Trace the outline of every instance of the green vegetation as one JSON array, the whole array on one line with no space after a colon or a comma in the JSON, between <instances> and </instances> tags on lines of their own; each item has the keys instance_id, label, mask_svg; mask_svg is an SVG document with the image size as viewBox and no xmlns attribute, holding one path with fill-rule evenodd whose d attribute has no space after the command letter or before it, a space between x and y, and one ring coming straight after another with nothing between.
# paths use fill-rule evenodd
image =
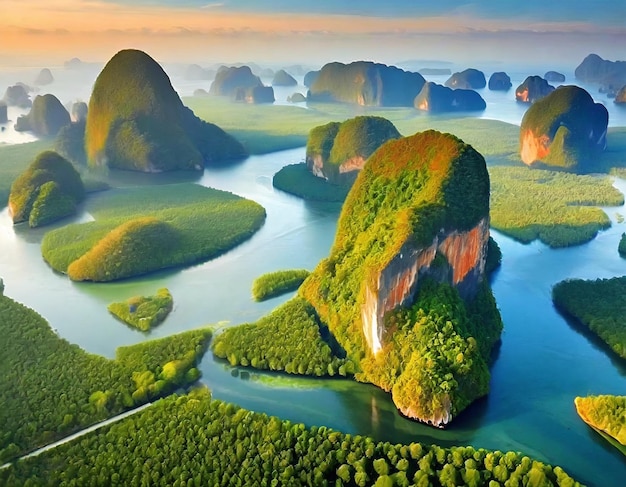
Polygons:
<instances>
[{"instance_id":1,"label":"green vegetation","mask_svg":"<svg viewBox=\"0 0 626 487\"><path fill-rule=\"evenodd\" d=\"M304 163L299 163L285 166L276 173L273 178L273 186L278 189L302 198L313 201L343 202L351 188L351 185L341 184L332 184L323 179L313 175Z\"/></svg>"},{"instance_id":2,"label":"green vegetation","mask_svg":"<svg viewBox=\"0 0 626 487\"><path fill-rule=\"evenodd\" d=\"M296 290L309 275L309 271L304 269L290 270L278 271L265 274L255 279L252 288L252 292L253 298L257 301L262 301Z\"/></svg>"},{"instance_id":3,"label":"green vegetation","mask_svg":"<svg viewBox=\"0 0 626 487\"><path fill-rule=\"evenodd\" d=\"M28 114L18 117L14 128L18 131L31 131L35 134L41 136L55 136L62 127L69 125L71 121L69 113L57 98L53 94L36 95L31 110Z\"/></svg>"},{"instance_id":4,"label":"green vegetation","mask_svg":"<svg viewBox=\"0 0 626 487\"><path fill-rule=\"evenodd\" d=\"M154 296L136 296L122 302L111 303L108 307L108 311L125 323L138 329L145 332L164 321L173 308L173 299L168 289L160 288Z\"/></svg>"},{"instance_id":5,"label":"green vegetation","mask_svg":"<svg viewBox=\"0 0 626 487\"><path fill-rule=\"evenodd\" d=\"M256 203L233 194L193 184L175 184L169 185L112 190L95 195L87 201L86 210L95 218L94 222L74 224L48 232L42 242L42 255L54 270L70 274L70 278L109 281L170 267L187 265L213 258L230 249L248 238L260 228L265 218L265 210Z\"/></svg>"},{"instance_id":6,"label":"green vegetation","mask_svg":"<svg viewBox=\"0 0 626 487\"><path fill-rule=\"evenodd\" d=\"M626 276L609 279L599 279L592 281L574 279L560 282L553 287L552 298L556 307L561 311L575 318L601 338L619 356L626 359L626 323L624 319L624 310L626 310Z\"/></svg>"},{"instance_id":7,"label":"green vegetation","mask_svg":"<svg viewBox=\"0 0 626 487\"><path fill-rule=\"evenodd\" d=\"M598 206L615 206L623 204L625 198L611 183L610 177L582 176L558 172L520 167L491 167L490 171L491 183L491 226L496 229L524 243L539 239L551 247L562 247L581 244L593 239L599 230L610 227L610 219Z\"/></svg>"},{"instance_id":8,"label":"green vegetation","mask_svg":"<svg viewBox=\"0 0 626 487\"><path fill-rule=\"evenodd\" d=\"M166 398L131 417L37 456L20 462L0 472L0 483L11 485L65 484L70 485L251 485L421 486L433 485L450 486L465 485L471 487L498 485L536 487L577 487L581 486L558 467L552 467L516 452L490 451L468 447L444 448L413 443L407 445L376 441L369 437L339 433L325 427L309 427L246 410L218 400L211 400L209 393L200 391L186 396Z\"/></svg>"},{"instance_id":9,"label":"green vegetation","mask_svg":"<svg viewBox=\"0 0 626 487\"><path fill-rule=\"evenodd\" d=\"M618 247L618 251L619 253L622 257L626 257L626 233L623 233L620 240Z\"/></svg>"},{"instance_id":10,"label":"green vegetation","mask_svg":"<svg viewBox=\"0 0 626 487\"><path fill-rule=\"evenodd\" d=\"M499 337L502 325L489 288L478 286L476 298L466 305L449 285L429 291L402 311L401 326L392 321L384 325L382 350L374 355L365 343L363 309L379 299L381 275L407 245L419 249L429 246L440 231L471 231L487 216L489 209L489 179L484 160L474 149L450 134L428 131L410 137L389 141L371 156L356 181L343 206L334 243L329 257L323 260L300 288L299 294L313 305L322 322L326 324L348 355L360 368L358 379L371 382L393 393L394 401L405 414L438 424L446 423L473 400L487 393L489 376L487 364L491 347ZM474 306L482 316L478 319L470 318ZM423 385L417 385L414 378L419 376ZM473 261L460 264L474 267ZM444 266L449 264L442 255Z\"/></svg>"},{"instance_id":11,"label":"green vegetation","mask_svg":"<svg viewBox=\"0 0 626 487\"><path fill-rule=\"evenodd\" d=\"M227 359L231 365L249 366L260 369L282 371L293 374L321 376L338 374L344 376L354 373L353 364L348 360L341 358L338 353L342 355L340 348L330 341L328 330L320 326L313 307L300 298L294 298L276 309L255 323L241 325L227 329L215 338L213 345L213 353L220 358ZM324 337L329 338L328 344Z\"/></svg>"},{"instance_id":12,"label":"green vegetation","mask_svg":"<svg viewBox=\"0 0 626 487\"><path fill-rule=\"evenodd\" d=\"M240 143L215 125L201 121L190 110L185 107L172 87L168 77L159 64L142 51L128 49L118 52L107 64L97 78L90 99L85 132L85 147L87 159L90 165L150 172L155 172L179 169L200 169L207 163L242 157L247 154Z\"/></svg>"},{"instance_id":13,"label":"green vegetation","mask_svg":"<svg viewBox=\"0 0 626 487\"><path fill-rule=\"evenodd\" d=\"M87 164L84 142L85 134L86 120L83 119L77 122L69 124L60 129L54 143L54 150L73 163L83 165Z\"/></svg>"},{"instance_id":14,"label":"green vegetation","mask_svg":"<svg viewBox=\"0 0 626 487\"><path fill-rule=\"evenodd\" d=\"M39 154L26 170L19 176L15 180L11 187L11 192L9 196L9 208L14 223L28 221L31 228L44 225L75 213L77 204L84 200L85 190L80 176L71 163L53 151L46 151Z\"/></svg>"},{"instance_id":15,"label":"green vegetation","mask_svg":"<svg viewBox=\"0 0 626 487\"><path fill-rule=\"evenodd\" d=\"M626 455L626 396L599 395L599 396L575 397L575 403L576 409L580 417L590 426L602 434L603 433L617 442L616 446Z\"/></svg>"},{"instance_id":16,"label":"green vegetation","mask_svg":"<svg viewBox=\"0 0 626 487\"><path fill-rule=\"evenodd\" d=\"M32 162L40 153L50 149L52 145L51 139L44 139L37 141L28 143L11 145L4 145L0 144L0 210L7 204L11 186L13 182L21 173L25 171Z\"/></svg>"},{"instance_id":17,"label":"green vegetation","mask_svg":"<svg viewBox=\"0 0 626 487\"><path fill-rule=\"evenodd\" d=\"M338 184L352 184L360 168L366 159L387 140L400 138L400 134L390 121L382 117L368 115L370 116L358 116L340 123L334 122L313 128L310 132L307 143L306 156L307 167L317 176L321 175L331 183ZM348 171L343 170L346 163L355 167L350 167ZM360 161L352 161L354 159L360 159Z\"/></svg>"},{"instance_id":18,"label":"green vegetation","mask_svg":"<svg viewBox=\"0 0 626 487\"><path fill-rule=\"evenodd\" d=\"M209 330L196 330L127 347L118 348L115 361L87 353L57 336L43 317L6 296L0 296L0 334L3 338L0 342L0 423L2 427L0 438L0 462L8 460L98 421L171 392L183 385L197 381L199 375L197 365L207 346L211 335Z\"/></svg>"},{"instance_id":19,"label":"green vegetation","mask_svg":"<svg viewBox=\"0 0 626 487\"><path fill-rule=\"evenodd\" d=\"M502 255L501 251L496 241L490 236L488 241L487 258L486 256L485 270L486 274L490 274L497 269L501 265Z\"/></svg>"}]
</instances>

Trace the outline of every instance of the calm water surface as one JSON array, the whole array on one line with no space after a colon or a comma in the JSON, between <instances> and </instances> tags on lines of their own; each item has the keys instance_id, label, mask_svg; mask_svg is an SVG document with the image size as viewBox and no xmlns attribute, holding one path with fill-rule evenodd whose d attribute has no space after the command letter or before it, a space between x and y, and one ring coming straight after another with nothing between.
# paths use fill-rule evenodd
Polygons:
<instances>
[{"instance_id":1,"label":"calm water surface","mask_svg":"<svg viewBox=\"0 0 626 487\"><path fill-rule=\"evenodd\" d=\"M615 223L588 245L554 251L539 243L523 245L493 231L504 255L502 266L493 278L493 289L505 323L501 346L492 368L491 394L461 415L448 430L440 431L399 417L388 395L372 386L345 380L309 380L268 374L242 373L207 355L201 365L204 381L213 391L214 396L259 411L310 424L325 425L347 432L371 435L376 438L396 442L420 441L445 445L467 445L502 450L518 450L553 464L558 464L584 483L601 487L624 487L626 476L626 462L623 456L583 423L576 415L572 399L578 394L626 394L626 366L595 338L564 319L554 310L550 297L551 286L562 279L608 277L626 274L626 263L617 253L618 240L626 225ZM334 237L339 205L307 203L276 190L271 185L272 175L284 165L302 161L305 149L297 149L251 158L232 168L206 171L196 180L201 184L235 192L263 204L267 211L267 222L253 238L218 259L183 270L166 271L141 278L106 284L74 283L50 270L40 256L40 241L45 230L34 230L12 225L5 208L0 214L0 276L4 278L7 294L44 315L61 336L91 352L113 357L116 347L166 335L207 324L233 325L257 319L290 296L259 303L252 302L250 289L254 278L265 272L291 268L313 268L328 252ZM105 309L109 303L137 294L151 294L166 285L175 297L175 308L166 321L150 334L142 334L114 320ZM181 176L165 175L150 179L158 184L181 180ZM115 176L125 184L141 184L135 174ZM606 209L613 220L624 208ZM615 183L624 193L626 181ZM77 220L90 219L85 212Z\"/></svg>"}]
</instances>

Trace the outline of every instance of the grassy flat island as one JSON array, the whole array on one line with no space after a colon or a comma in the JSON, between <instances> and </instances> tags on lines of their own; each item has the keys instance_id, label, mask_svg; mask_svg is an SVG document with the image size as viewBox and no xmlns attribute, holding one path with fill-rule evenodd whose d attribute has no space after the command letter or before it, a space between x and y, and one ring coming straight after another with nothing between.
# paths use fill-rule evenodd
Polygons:
<instances>
[{"instance_id":1,"label":"grassy flat island","mask_svg":"<svg viewBox=\"0 0 626 487\"><path fill-rule=\"evenodd\" d=\"M154 296L135 296L125 301L121 302L111 303L108 307L109 312L125 323L133 327L145 332L164 321L173 308L173 297L167 288L160 288Z\"/></svg>"},{"instance_id":2,"label":"grassy flat island","mask_svg":"<svg viewBox=\"0 0 626 487\"><path fill-rule=\"evenodd\" d=\"M619 356L626 359L626 324L624 320L626 307L626 276L608 279L586 280L573 279L560 282L553 287L552 298L556 308L573 317L596 334Z\"/></svg>"},{"instance_id":3,"label":"grassy flat island","mask_svg":"<svg viewBox=\"0 0 626 487\"><path fill-rule=\"evenodd\" d=\"M262 301L296 290L308 276L310 272L305 269L296 269L294 270L286 270L273 272L265 274L255 279L252 289L253 298L257 301Z\"/></svg>"},{"instance_id":4,"label":"grassy flat island","mask_svg":"<svg viewBox=\"0 0 626 487\"><path fill-rule=\"evenodd\" d=\"M227 192L188 183L112 190L95 195L86 202L86 209L96 220L92 222L69 225L47 233L42 242L42 255L54 270L68 274L72 280L106 281L131 277L166 268L189 265L216 257L252 236L262 225L265 219L265 210L259 204Z\"/></svg>"},{"instance_id":5,"label":"grassy flat island","mask_svg":"<svg viewBox=\"0 0 626 487\"><path fill-rule=\"evenodd\" d=\"M626 396L600 395L599 396L575 397L575 404L577 412L583 421L600 433L604 437L626 455Z\"/></svg>"}]
</instances>

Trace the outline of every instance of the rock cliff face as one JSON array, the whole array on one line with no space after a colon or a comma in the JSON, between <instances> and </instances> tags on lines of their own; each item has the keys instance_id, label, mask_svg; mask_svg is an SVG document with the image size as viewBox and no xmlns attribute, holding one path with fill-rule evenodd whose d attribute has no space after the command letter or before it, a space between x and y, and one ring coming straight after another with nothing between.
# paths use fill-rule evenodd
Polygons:
<instances>
[{"instance_id":1,"label":"rock cliff face","mask_svg":"<svg viewBox=\"0 0 626 487\"><path fill-rule=\"evenodd\" d=\"M620 87L626 84L626 61L614 61L606 60L595 54L591 54L587 56L575 70L575 76L578 80L589 83L596 83L602 85L609 83L614 84L619 84Z\"/></svg>"},{"instance_id":2,"label":"rock cliff face","mask_svg":"<svg viewBox=\"0 0 626 487\"><path fill-rule=\"evenodd\" d=\"M456 72L445 82L445 86L455 89L483 89L486 85L486 80L483 72L476 69L470 68L460 72Z\"/></svg>"},{"instance_id":3,"label":"rock cliff face","mask_svg":"<svg viewBox=\"0 0 626 487\"><path fill-rule=\"evenodd\" d=\"M211 85L209 92L211 95L228 96L233 97L237 92L241 90L245 91L252 88L263 85L259 77L253 74L249 66L231 67L221 66L216 73L215 79Z\"/></svg>"},{"instance_id":4,"label":"rock cliff face","mask_svg":"<svg viewBox=\"0 0 626 487\"><path fill-rule=\"evenodd\" d=\"M35 134L41 136L55 136L61 128L70 124L70 115L57 98L51 94L47 94L42 96L38 95L34 99L31 110L27 115L21 116L17 119L15 126L15 130L20 131L31 131Z\"/></svg>"},{"instance_id":5,"label":"rock cliff face","mask_svg":"<svg viewBox=\"0 0 626 487\"><path fill-rule=\"evenodd\" d=\"M375 354L383 348L385 339L384 315L398 308L408 306L415 301L420 282L429 278L439 282L453 284L464 299L470 300L475 296L484 275L489 231L489 219L483 217L475 227L465 232L440 230L429 246L417 246L409 239L394 258L380 273L373 288L366 288L366 298L362 308L363 332L371 352ZM444 256L447 262L437 266L432 264L438 254Z\"/></svg>"},{"instance_id":6,"label":"rock cliff face","mask_svg":"<svg viewBox=\"0 0 626 487\"><path fill-rule=\"evenodd\" d=\"M626 104L626 85L624 85L616 94L614 101L614 103L619 104Z\"/></svg>"},{"instance_id":7,"label":"rock cliff face","mask_svg":"<svg viewBox=\"0 0 626 487\"><path fill-rule=\"evenodd\" d=\"M450 134L428 131L411 136L388 141L371 155L360 172L343 206L334 243L328 258L323 260L300 288L300 295L313 305L321 321L325 323L359 368L357 379L370 382L391 393L396 407L407 416L442 428L474 400L488 393L489 374L487 365L491 348L498 339L501 329L501 321L485 276L489 234L489 178L483 157L472 148Z\"/></svg>"},{"instance_id":8,"label":"rock cliff face","mask_svg":"<svg viewBox=\"0 0 626 487\"><path fill-rule=\"evenodd\" d=\"M396 67L364 61L358 61L346 65L338 62L326 64L312 83L308 95L309 101L350 103L365 106L412 106L414 99L423 87L425 80L419 73L408 72Z\"/></svg>"},{"instance_id":9,"label":"rock cliff face","mask_svg":"<svg viewBox=\"0 0 626 487\"><path fill-rule=\"evenodd\" d=\"M594 156L605 149L608 120L608 110L601 104L595 103L589 93L577 86L561 86L544 98L532 105L524 115L520 128L520 154L523 162L529 165L537 163L569 170L591 169Z\"/></svg>"},{"instance_id":10,"label":"rock cliff face","mask_svg":"<svg viewBox=\"0 0 626 487\"><path fill-rule=\"evenodd\" d=\"M275 73L272 82L272 86L294 86L298 84L296 79L284 70L281 69Z\"/></svg>"}]
</instances>

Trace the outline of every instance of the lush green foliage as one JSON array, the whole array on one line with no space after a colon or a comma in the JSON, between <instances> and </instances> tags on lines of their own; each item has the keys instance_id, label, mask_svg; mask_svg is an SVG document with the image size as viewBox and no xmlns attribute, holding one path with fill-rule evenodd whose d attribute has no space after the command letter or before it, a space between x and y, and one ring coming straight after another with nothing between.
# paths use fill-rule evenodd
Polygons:
<instances>
[{"instance_id":1,"label":"lush green foliage","mask_svg":"<svg viewBox=\"0 0 626 487\"><path fill-rule=\"evenodd\" d=\"M61 129L58 133L54 143L54 150L70 161L76 164L85 165L87 161L86 157L84 141L86 121L84 119L77 122L68 124Z\"/></svg>"},{"instance_id":2,"label":"lush green foliage","mask_svg":"<svg viewBox=\"0 0 626 487\"><path fill-rule=\"evenodd\" d=\"M284 294L288 292L295 291L302 283L310 273L307 269L298 269L296 270L290 270L278 271L265 274L259 277L253 282L252 291L253 298L257 301L261 301Z\"/></svg>"},{"instance_id":3,"label":"lush green foliage","mask_svg":"<svg viewBox=\"0 0 626 487\"><path fill-rule=\"evenodd\" d=\"M321 178L314 176L308 169L305 163L299 163L285 166L276 173L273 178L273 187L307 200L318 201L340 202L344 201L352 185L340 184L332 184Z\"/></svg>"},{"instance_id":4,"label":"lush green foliage","mask_svg":"<svg viewBox=\"0 0 626 487\"><path fill-rule=\"evenodd\" d=\"M18 176L28 168L37 155L51 148L52 143L48 138L37 141L23 144L7 145L0 144L0 209L6 206L10 192L11 185Z\"/></svg>"},{"instance_id":5,"label":"lush green foliage","mask_svg":"<svg viewBox=\"0 0 626 487\"><path fill-rule=\"evenodd\" d=\"M579 415L584 421L595 429L604 432L614 439L621 445L626 447L626 396L601 395L599 396L575 397L575 402L576 408ZM626 448L620 448L621 451L626 454Z\"/></svg>"},{"instance_id":6,"label":"lush green foliage","mask_svg":"<svg viewBox=\"0 0 626 487\"><path fill-rule=\"evenodd\" d=\"M135 296L123 302L111 303L108 307L109 312L124 322L142 331L148 331L153 327L161 323L171 311L173 307L173 297L167 288L160 288L154 296Z\"/></svg>"},{"instance_id":7,"label":"lush green foliage","mask_svg":"<svg viewBox=\"0 0 626 487\"><path fill-rule=\"evenodd\" d=\"M251 236L264 223L265 211L259 204L230 193L192 184L169 185L112 190L95 195L87 201L86 209L97 221L70 225L47 233L42 242L42 256L58 272L70 272L70 264L75 263L75 279L111 280L169 267L187 265L212 258L228 250ZM112 253L113 249L122 250L122 253Z\"/></svg>"},{"instance_id":8,"label":"lush green foliage","mask_svg":"<svg viewBox=\"0 0 626 487\"><path fill-rule=\"evenodd\" d=\"M36 95L31 110L28 114L18 117L14 128L18 131L31 131L37 135L42 136L55 136L61 128L70 124L70 116L68 112L58 99L52 94Z\"/></svg>"},{"instance_id":9,"label":"lush green foliage","mask_svg":"<svg viewBox=\"0 0 626 487\"><path fill-rule=\"evenodd\" d=\"M598 206L615 206L623 204L625 198L611 183L609 177L585 176L536 169L532 170L522 167L491 167L490 171L491 183L491 223L492 227L522 242L529 242L538 238L551 247L562 247L584 243L594 238L598 231L610 226L609 218Z\"/></svg>"},{"instance_id":10,"label":"lush green foliage","mask_svg":"<svg viewBox=\"0 0 626 487\"><path fill-rule=\"evenodd\" d=\"M28 221L31 227L39 226L72 214L76 211L76 205L84 199L85 191L83 183L80 176L71 163L55 152L51 151L46 151L39 154L24 172L16 178L11 187L11 192L9 196L9 206L14 223Z\"/></svg>"},{"instance_id":11,"label":"lush green foliage","mask_svg":"<svg viewBox=\"0 0 626 487\"><path fill-rule=\"evenodd\" d=\"M501 265L502 255L501 251L496 241L491 237L489 237L488 244L487 254L485 266L485 273L490 274L497 269Z\"/></svg>"},{"instance_id":12,"label":"lush green foliage","mask_svg":"<svg viewBox=\"0 0 626 487\"><path fill-rule=\"evenodd\" d=\"M6 296L0 296L0 404L0 422L2 434L0 438L0 461L6 460L127 409L168 393L183 385L197 380L199 373L196 367L208 344L210 330L197 330L118 349L115 361L87 353L57 336L42 316Z\"/></svg>"},{"instance_id":13,"label":"lush green foliage","mask_svg":"<svg viewBox=\"0 0 626 487\"><path fill-rule=\"evenodd\" d=\"M626 233L623 233L620 240L618 247L618 251L619 253L622 257L626 257Z\"/></svg>"},{"instance_id":14,"label":"lush green foliage","mask_svg":"<svg viewBox=\"0 0 626 487\"><path fill-rule=\"evenodd\" d=\"M502 328L502 323L490 290L484 283L479 295L468 309L456 290L447 284L435 285L432 281L422 285L415 304L410 309L400 309L386 318L384 344L382 350L375 355L368 356L361 364L363 371L362 377L393 393L393 400L402 412L408 415L437 423L447 415L454 417L474 400L488 393L490 373L487 366L492 346L499 338Z\"/></svg>"},{"instance_id":15,"label":"lush green foliage","mask_svg":"<svg viewBox=\"0 0 626 487\"><path fill-rule=\"evenodd\" d=\"M196 393L190 396L172 397L161 400L150 407L103 430L21 462L0 473L0 481L10 485L37 485L43 483L67 485L235 485L396 486L451 486L464 485L471 487L494 485L537 487L576 487L580 486L559 467L552 467L515 452L495 452L469 447L444 448L413 443L406 445L375 441L369 437L339 433L325 427L308 427L253 412L210 398L208 393Z\"/></svg>"},{"instance_id":16,"label":"lush green foliage","mask_svg":"<svg viewBox=\"0 0 626 487\"><path fill-rule=\"evenodd\" d=\"M128 49L118 52L106 65L96 80L90 100L85 132L85 149L89 164L150 172L177 169L200 169L206 163L245 156L246 152L239 142L216 126L197 119L190 110L183 106L168 77L161 67L149 56L141 51Z\"/></svg>"},{"instance_id":17,"label":"lush green foliage","mask_svg":"<svg viewBox=\"0 0 626 487\"><path fill-rule=\"evenodd\" d=\"M322 336L329 338L328 330L320 326L313 308L301 298L294 298L255 323L241 325L227 329L215 338L213 345L213 353L217 356L228 360L231 365L251 366L260 369L283 371L287 373L320 376L340 374L344 376L353 373L353 364L337 355L330 345L340 349L336 344L329 344Z\"/></svg>"},{"instance_id":18,"label":"lush green foliage","mask_svg":"<svg viewBox=\"0 0 626 487\"><path fill-rule=\"evenodd\" d=\"M626 300L626 276L609 279L599 279L592 281L574 279L560 282L553 287L552 296L554 302L558 309L574 317L595 333L609 345L611 349L621 357L626 359L626 324L625 320Z\"/></svg>"}]
</instances>

